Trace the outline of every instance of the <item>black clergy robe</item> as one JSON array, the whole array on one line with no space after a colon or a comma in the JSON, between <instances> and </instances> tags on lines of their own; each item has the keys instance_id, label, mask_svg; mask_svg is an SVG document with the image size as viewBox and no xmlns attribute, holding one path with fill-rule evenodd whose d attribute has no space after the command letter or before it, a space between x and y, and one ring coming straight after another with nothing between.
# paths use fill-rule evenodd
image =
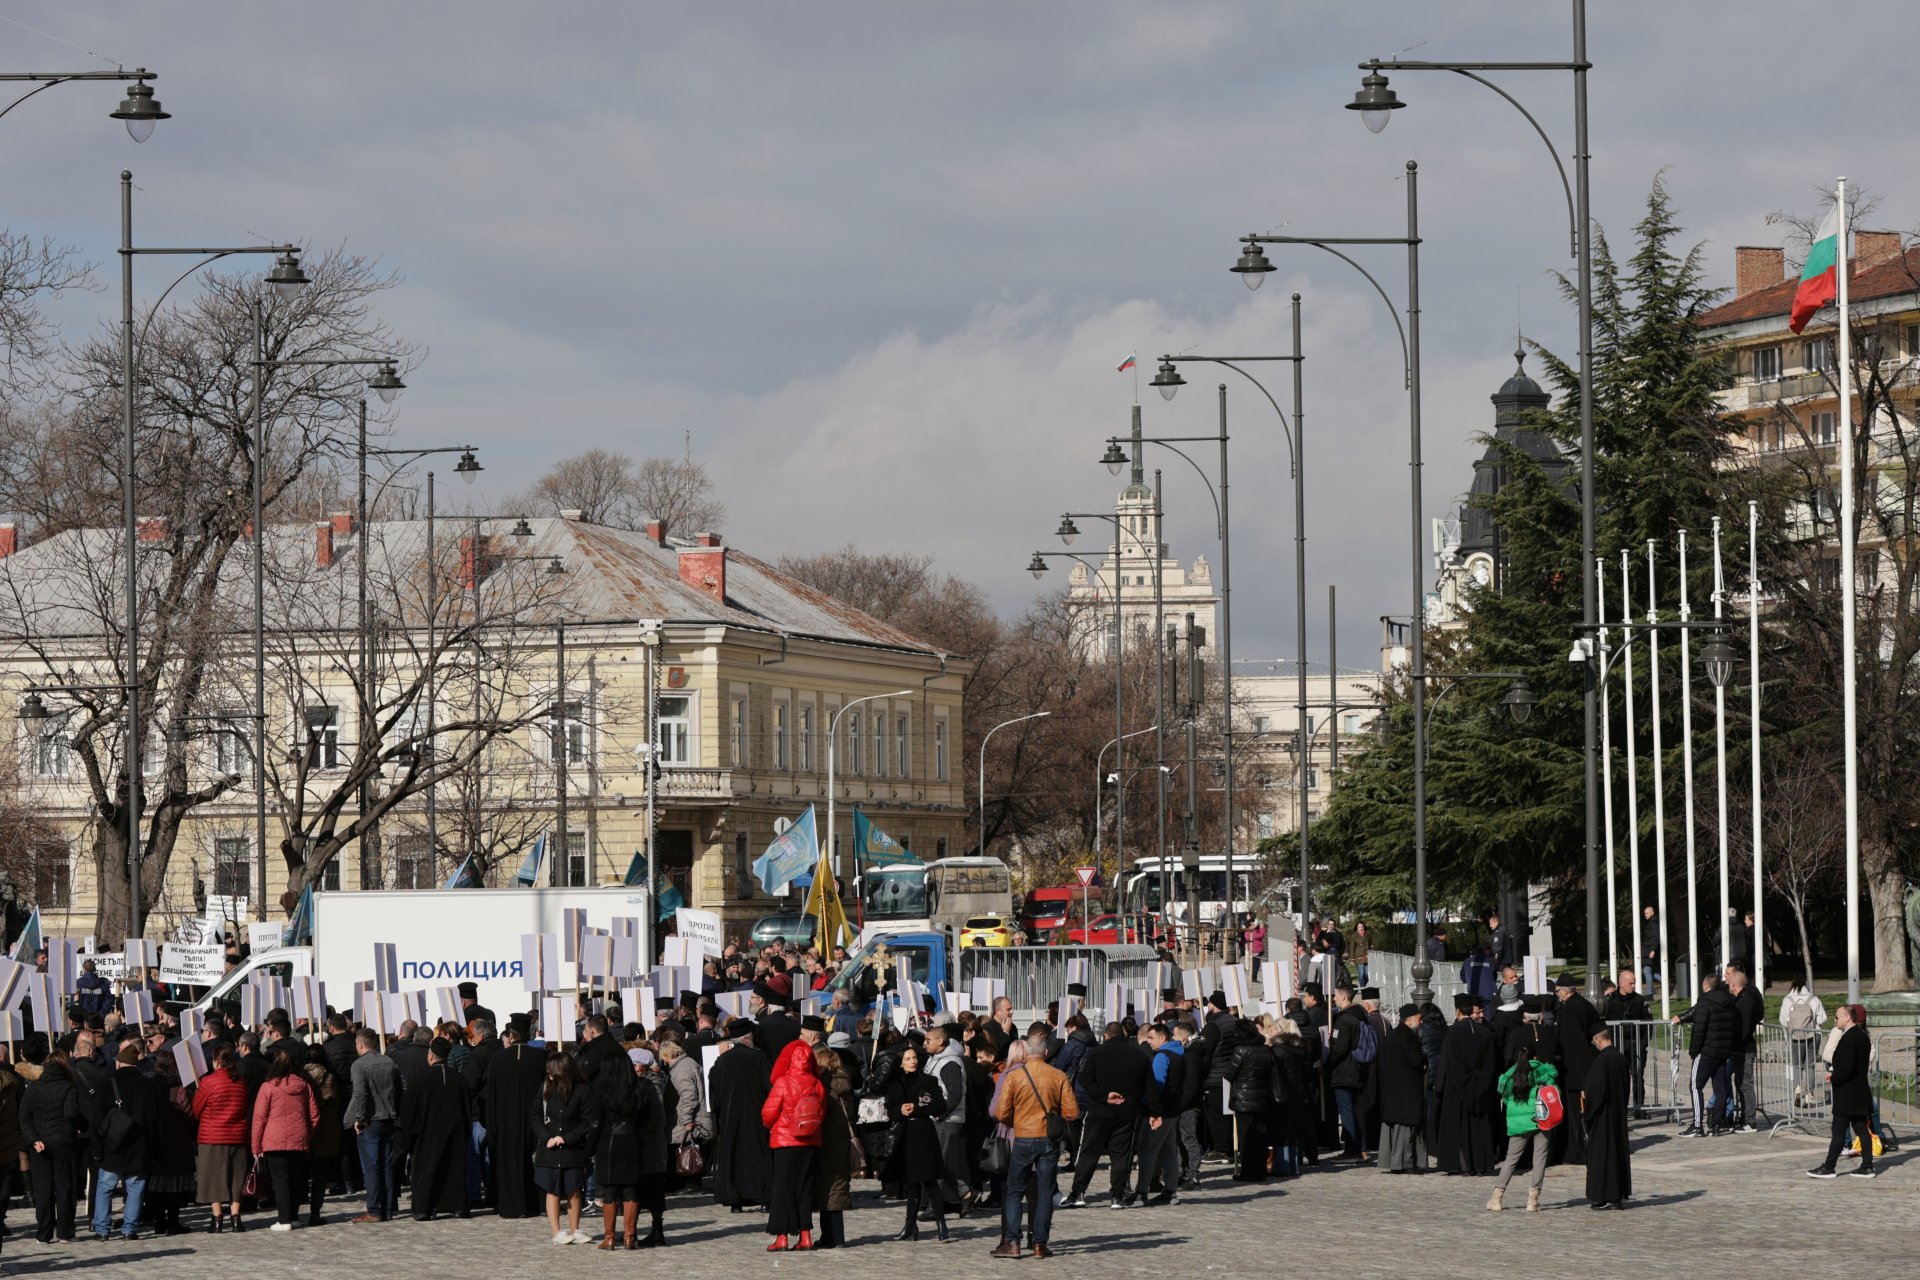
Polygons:
<instances>
[{"instance_id":1,"label":"black clergy robe","mask_svg":"<svg viewBox=\"0 0 1920 1280\"><path fill-rule=\"evenodd\" d=\"M1561 1078L1570 1090L1581 1090L1596 1058L1592 1042L1593 1032L1603 1023L1597 1011L1582 993L1575 992L1556 1005L1555 1024L1560 1050ZM1565 1159L1572 1163L1580 1163L1585 1157L1584 1134L1580 1125L1565 1125L1567 1133ZM1571 1110L1578 1110L1578 1096L1568 1096L1564 1104Z\"/></svg>"},{"instance_id":2,"label":"black clergy robe","mask_svg":"<svg viewBox=\"0 0 1920 1280\"><path fill-rule=\"evenodd\" d=\"M770 1067L766 1058L748 1043L738 1042L721 1052L710 1073L710 1099L715 1128L713 1148L713 1187L717 1202L734 1207L766 1203L770 1191L772 1168L770 1137L761 1119L761 1109L770 1088Z\"/></svg>"},{"instance_id":3,"label":"black clergy robe","mask_svg":"<svg viewBox=\"0 0 1920 1280\"><path fill-rule=\"evenodd\" d=\"M1580 1118L1586 1136L1586 1194L1592 1203L1618 1203L1632 1195L1628 1127L1630 1098L1630 1074L1627 1062L1619 1050L1610 1044L1596 1055L1583 1083L1584 1111Z\"/></svg>"},{"instance_id":4,"label":"black clergy robe","mask_svg":"<svg viewBox=\"0 0 1920 1280\"><path fill-rule=\"evenodd\" d=\"M1464 1016L1448 1028L1441 1058L1437 1156L1438 1167L1446 1173L1491 1174L1496 1163L1490 1117L1499 1070L1492 1028Z\"/></svg>"},{"instance_id":5,"label":"black clergy robe","mask_svg":"<svg viewBox=\"0 0 1920 1280\"><path fill-rule=\"evenodd\" d=\"M482 1096L491 1161L494 1207L501 1218L537 1217L544 1214L544 1196L534 1184L532 1167L533 1139L530 1120L540 1101L548 1056L545 1049L519 1044L497 1051L488 1063Z\"/></svg>"},{"instance_id":6,"label":"black clergy robe","mask_svg":"<svg viewBox=\"0 0 1920 1280\"><path fill-rule=\"evenodd\" d=\"M467 1212L465 1157L471 1130L472 1109L466 1085L461 1074L443 1064L428 1067L417 1083L402 1096L401 1127L411 1159L412 1183L412 1213L417 1218L431 1214Z\"/></svg>"}]
</instances>

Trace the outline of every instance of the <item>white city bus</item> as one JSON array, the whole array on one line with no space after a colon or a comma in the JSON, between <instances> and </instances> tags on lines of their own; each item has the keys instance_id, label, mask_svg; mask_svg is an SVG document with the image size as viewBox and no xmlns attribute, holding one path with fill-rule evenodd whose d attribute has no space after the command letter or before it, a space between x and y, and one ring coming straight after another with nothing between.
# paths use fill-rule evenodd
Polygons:
<instances>
[{"instance_id":1,"label":"white city bus","mask_svg":"<svg viewBox=\"0 0 1920 1280\"><path fill-rule=\"evenodd\" d=\"M1201 854L1194 874L1184 869L1178 856L1171 856L1164 862L1157 854L1137 857L1122 883L1121 910L1128 913L1166 914L1174 923L1187 923L1190 877L1197 891L1200 925L1218 925L1229 908L1226 881L1226 859L1224 853ZM1234 888L1231 910L1235 917L1243 917L1250 907L1254 858L1250 855L1235 855L1233 871ZM1172 894L1163 893L1163 880L1167 867L1171 866Z\"/></svg>"},{"instance_id":2,"label":"white city bus","mask_svg":"<svg viewBox=\"0 0 1920 1280\"><path fill-rule=\"evenodd\" d=\"M901 863L865 868L855 882L863 937L875 931L892 932L957 929L970 917L990 914L1012 919L1013 900L1010 870L1004 860L988 857L952 857L925 863Z\"/></svg>"}]
</instances>

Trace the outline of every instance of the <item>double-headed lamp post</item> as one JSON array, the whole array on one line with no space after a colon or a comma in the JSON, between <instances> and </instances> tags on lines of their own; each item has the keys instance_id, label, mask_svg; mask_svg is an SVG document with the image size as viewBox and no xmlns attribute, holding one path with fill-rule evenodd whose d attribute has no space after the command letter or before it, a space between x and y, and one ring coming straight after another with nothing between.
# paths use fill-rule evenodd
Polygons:
<instances>
[{"instance_id":1,"label":"double-headed lamp post","mask_svg":"<svg viewBox=\"0 0 1920 1280\"><path fill-rule=\"evenodd\" d=\"M987 745L993 735L1003 728L1023 722L1050 716L1052 712L1044 710L1006 720L993 726L983 736L979 752L979 784L980 822L978 848L979 856L986 856L986 814L985 759Z\"/></svg>"}]
</instances>

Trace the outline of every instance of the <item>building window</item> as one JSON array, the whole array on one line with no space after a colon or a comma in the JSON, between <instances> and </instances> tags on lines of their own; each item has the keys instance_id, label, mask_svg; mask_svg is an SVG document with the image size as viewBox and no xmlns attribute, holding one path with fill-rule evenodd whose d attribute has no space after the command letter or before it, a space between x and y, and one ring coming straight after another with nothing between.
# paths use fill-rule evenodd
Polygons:
<instances>
[{"instance_id":1,"label":"building window","mask_svg":"<svg viewBox=\"0 0 1920 1280\"><path fill-rule=\"evenodd\" d=\"M1803 365L1810 372L1832 372L1834 365L1834 348L1831 338L1825 337L1808 341L1803 344Z\"/></svg>"},{"instance_id":2,"label":"building window","mask_svg":"<svg viewBox=\"0 0 1920 1280\"><path fill-rule=\"evenodd\" d=\"M339 709L331 706L308 706L305 710L307 740L306 745L306 767L310 770L328 770L340 767L339 741Z\"/></svg>"},{"instance_id":3,"label":"building window","mask_svg":"<svg viewBox=\"0 0 1920 1280\"><path fill-rule=\"evenodd\" d=\"M213 735L215 771L221 774L248 778L252 776L251 746L247 731L232 722L223 720Z\"/></svg>"},{"instance_id":4,"label":"building window","mask_svg":"<svg viewBox=\"0 0 1920 1280\"><path fill-rule=\"evenodd\" d=\"M244 899L250 896L251 870L251 841L244 837L224 837L214 840L213 892L218 896L235 899Z\"/></svg>"},{"instance_id":5,"label":"building window","mask_svg":"<svg viewBox=\"0 0 1920 1280\"><path fill-rule=\"evenodd\" d=\"M659 740L657 744L659 760L662 765L686 765L694 763L693 697L684 695L670 695L657 698L657 712Z\"/></svg>"},{"instance_id":6,"label":"building window","mask_svg":"<svg viewBox=\"0 0 1920 1280\"><path fill-rule=\"evenodd\" d=\"M905 779L911 776L910 713L899 713L896 717L896 776Z\"/></svg>"},{"instance_id":7,"label":"building window","mask_svg":"<svg viewBox=\"0 0 1920 1280\"><path fill-rule=\"evenodd\" d=\"M1880 558L1878 550L1870 550L1859 553L1857 565L1856 591L1863 593L1871 592L1877 588L1880 578Z\"/></svg>"},{"instance_id":8,"label":"building window","mask_svg":"<svg viewBox=\"0 0 1920 1280\"><path fill-rule=\"evenodd\" d=\"M35 775L42 778L65 778L71 770L71 741L67 731L69 717L64 715L45 720L43 728L31 734L33 747L32 755Z\"/></svg>"},{"instance_id":9,"label":"building window","mask_svg":"<svg viewBox=\"0 0 1920 1280\"><path fill-rule=\"evenodd\" d=\"M1822 558L1815 563L1816 586L1821 592L1834 593L1839 592L1839 583L1838 560L1830 558Z\"/></svg>"},{"instance_id":10,"label":"building window","mask_svg":"<svg viewBox=\"0 0 1920 1280\"><path fill-rule=\"evenodd\" d=\"M402 836L394 839L394 889L433 889L438 887L431 847L424 836Z\"/></svg>"},{"instance_id":11,"label":"building window","mask_svg":"<svg viewBox=\"0 0 1920 1280\"><path fill-rule=\"evenodd\" d=\"M583 765L586 761L586 731L582 704L578 701L568 701L554 710L556 724L548 730L548 755L550 764L558 766L564 762L568 766Z\"/></svg>"},{"instance_id":12,"label":"building window","mask_svg":"<svg viewBox=\"0 0 1920 1280\"><path fill-rule=\"evenodd\" d=\"M934 750L935 778L939 781L947 781L949 776L948 753L948 722L943 719L936 722L934 729Z\"/></svg>"},{"instance_id":13,"label":"building window","mask_svg":"<svg viewBox=\"0 0 1920 1280\"><path fill-rule=\"evenodd\" d=\"M572 887L584 887L590 885L586 831L568 830L566 841L566 855L561 868L565 884Z\"/></svg>"},{"instance_id":14,"label":"building window","mask_svg":"<svg viewBox=\"0 0 1920 1280\"><path fill-rule=\"evenodd\" d=\"M799 712L799 749L798 766L801 772L814 772L814 747L815 707L809 703L801 706Z\"/></svg>"},{"instance_id":15,"label":"building window","mask_svg":"<svg viewBox=\"0 0 1920 1280\"><path fill-rule=\"evenodd\" d=\"M943 859L947 857L948 849L948 839L943 836L935 838L935 855L936 859Z\"/></svg>"},{"instance_id":16,"label":"building window","mask_svg":"<svg viewBox=\"0 0 1920 1280\"><path fill-rule=\"evenodd\" d=\"M71 908L72 901L71 850L63 844L49 843L34 846L32 862L35 904L42 910Z\"/></svg>"},{"instance_id":17,"label":"building window","mask_svg":"<svg viewBox=\"0 0 1920 1280\"><path fill-rule=\"evenodd\" d=\"M752 868L753 859L751 853L748 833L736 833L735 840L736 879L739 889L738 897L751 899L757 887Z\"/></svg>"},{"instance_id":18,"label":"building window","mask_svg":"<svg viewBox=\"0 0 1920 1280\"><path fill-rule=\"evenodd\" d=\"M789 704L784 701L776 701L773 707L773 722L774 767L778 770L787 771L790 767L788 740L788 726Z\"/></svg>"},{"instance_id":19,"label":"building window","mask_svg":"<svg viewBox=\"0 0 1920 1280\"><path fill-rule=\"evenodd\" d=\"M1256 715L1253 720L1254 733L1259 734L1264 734L1271 731L1271 717L1264 715Z\"/></svg>"},{"instance_id":20,"label":"building window","mask_svg":"<svg viewBox=\"0 0 1920 1280\"><path fill-rule=\"evenodd\" d=\"M1774 346L1755 349L1752 354L1753 377L1757 380L1774 380L1780 377L1781 353L1779 346Z\"/></svg>"},{"instance_id":21,"label":"building window","mask_svg":"<svg viewBox=\"0 0 1920 1280\"><path fill-rule=\"evenodd\" d=\"M1812 415L1811 435L1816 444L1829 445L1835 443L1837 436L1837 414L1833 412L1819 412Z\"/></svg>"},{"instance_id":22,"label":"building window","mask_svg":"<svg viewBox=\"0 0 1920 1280\"><path fill-rule=\"evenodd\" d=\"M861 712L848 713L849 773L856 776L863 774L863 726Z\"/></svg>"},{"instance_id":23,"label":"building window","mask_svg":"<svg viewBox=\"0 0 1920 1280\"><path fill-rule=\"evenodd\" d=\"M1262 812L1257 815L1257 829L1260 839L1270 839L1275 833L1275 827L1274 816L1270 813Z\"/></svg>"},{"instance_id":24,"label":"building window","mask_svg":"<svg viewBox=\"0 0 1920 1280\"><path fill-rule=\"evenodd\" d=\"M1305 785L1308 790L1319 789L1318 768L1311 765L1307 767Z\"/></svg>"},{"instance_id":25,"label":"building window","mask_svg":"<svg viewBox=\"0 0 1920 1280\"><path fill-rule=\"evenodd\" d=\"M730 704L729 728L730 760L735 767L746 767L748 763L747 752L747 704L745 698L733 698Z\"/></svg>"},{"instance_id":26,"label":"building window","mask_svg":"<svg viewBox=\"0 0 1920 1280\"><path fill-rule=\"evenodd\" d=\"M874 773L876 777L886 777L888 773L886 735L887 713L883 710L877 708L872 714L871 719Z\"/></svg>"},{"instance_id":27,"label":"building window","mask_svg":"<svg viewBox=\"0 0 1920 1280\"><path fill-rule=\"evenodd\" d=\"M1344 713L1341 718L1341 727L1343 733L1351 734L1359 732L1361 728L1361 716L1356 713Z\"/></svg>"},{"instance_id":28,"label":"building window","mask_svg":"<svg viewBox=\"0 0 1920 1280\"><path fill-rule=\"evenodd\" d=\"M337 856L329 860L322 872L320 880L320 887L323 891L332 892L340 892L341 884L340 860Z\"/></svg>"},{"instance_id":29,"label":"building window","mask_svg":"<svg viewBox=\"0 0 1920 1280\"><path fill-rule=\"evenodd\" d=\"M1903 327L1903 340L1904 354L1909 357L1920 356L1920 324L1908 324Z\"/></svg>"}]
</instances>

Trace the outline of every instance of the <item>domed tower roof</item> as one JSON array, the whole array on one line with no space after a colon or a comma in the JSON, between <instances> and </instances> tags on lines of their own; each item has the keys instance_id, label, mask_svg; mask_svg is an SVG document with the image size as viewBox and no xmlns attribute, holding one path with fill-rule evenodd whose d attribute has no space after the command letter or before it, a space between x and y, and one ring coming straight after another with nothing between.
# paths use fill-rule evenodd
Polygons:
<instances>
[{"instance_id":1,"label":"domed tower roof","mask_svg":"<svg viewBox=\"0 0 1920 1280\"><path fill-rule=\"evenodd\" d=\"M1499 445L1517 448L1538 461L1549 474L1567 475L1572 467L1554 441L1535 428L1536 416L1551 405L1551 396L1524 370L1524 348L1515 348L1516 370L1490 398L1495 410L1494 436ZM1500 489L1503 451L1492 442L1475 465L1475 474L1467 501L1461 514L1460 554L1494 550L1496 538L1492 513L1486 506Z\"/></svg>"},{"instance_id":2,"label":"domed tower roof","mask_svg":"<svg viewBox=\"0 0 1920 1280\"><path fill-rule=\"evenodd\" d=\"M1514 353L1516 364L1515 371L1490 398L1495 408L1495 425L1497 431L1502 428L1517 428L1523 425L1530 411L1545 409L1551 404L1551 397L1524 371L1524 349L1517 347Z\"/></svg>"}]
</instances>

